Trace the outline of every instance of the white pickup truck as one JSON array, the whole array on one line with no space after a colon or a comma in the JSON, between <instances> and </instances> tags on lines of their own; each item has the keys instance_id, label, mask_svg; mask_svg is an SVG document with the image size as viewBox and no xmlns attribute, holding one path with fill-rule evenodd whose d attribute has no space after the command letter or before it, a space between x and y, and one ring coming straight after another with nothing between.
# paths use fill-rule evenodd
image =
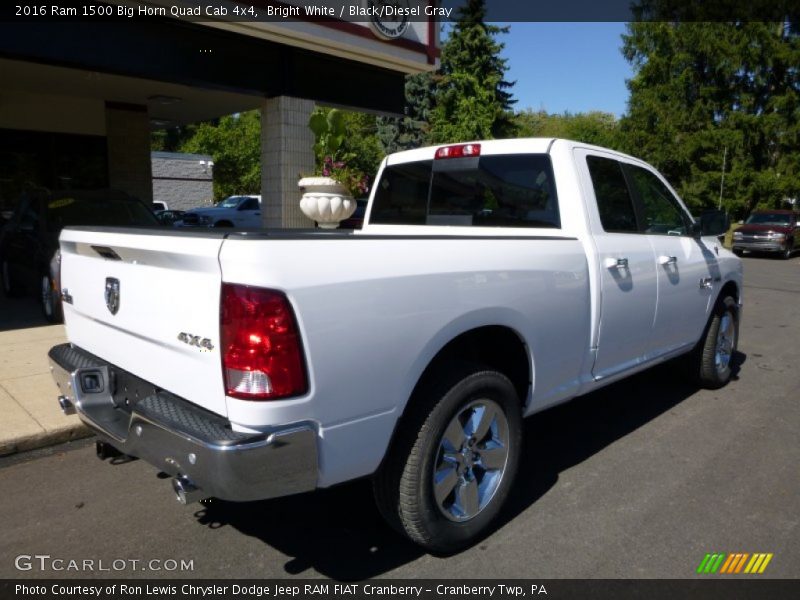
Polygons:
<instances>
[{"instance_id":1,"label":"white pickup truck","mask_svg":"<svg viewBox=\"0 0 800 600\"><path fill-rule=\"evenodd\" d=\"M440 553L457 550L485 535L509 493L520 460L522 418L684 353L700 386L719 387L729 382L742 306L742 265L715 237L726 225L711 218L695 221L666 181L647 163L616 152L564 140L519 139L425 148L387 156L380 167L362 231L194 231L67 228L61 235L62 296L69 343L54 347L49 354L64 411L75 411L98 434L100 456L116 451L144 459L170 475L179 500L188 502L210 496L243 502L303 492L366 476L372 476L378 505L390 523L422 546Z\"/></svg>"}]
</instances>

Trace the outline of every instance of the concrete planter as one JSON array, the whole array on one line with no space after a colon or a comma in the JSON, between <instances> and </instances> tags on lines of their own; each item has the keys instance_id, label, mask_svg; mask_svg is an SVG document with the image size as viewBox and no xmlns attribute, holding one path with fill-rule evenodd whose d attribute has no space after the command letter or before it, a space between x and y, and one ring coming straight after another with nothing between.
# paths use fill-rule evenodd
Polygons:
<instances>
[{"instance_id":1,"label":"concrete planter","mask_svg":"<svg viewBox=\"0 0 800 600\"><path fill-rule=\"evenodd\" d=\"M298 186L304 190L300 203L301 210L308 218L318 223L320 228L331 229L337 228L340 222L350 217L355 211L357 203L347 192L346 188L334 179L327 177L304 177L298 182Z\"/></svg>"}]
</instances>

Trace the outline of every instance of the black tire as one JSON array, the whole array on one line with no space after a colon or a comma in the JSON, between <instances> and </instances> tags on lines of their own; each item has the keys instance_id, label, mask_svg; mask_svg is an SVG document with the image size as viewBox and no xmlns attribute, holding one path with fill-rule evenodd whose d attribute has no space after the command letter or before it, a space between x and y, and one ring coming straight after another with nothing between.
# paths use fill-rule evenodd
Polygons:
<instances>
[{"instance_id":1,"label":"black tire","mask_svg":"<svg viewBox=\"0 0 800 600\"><path fill-rule=\"evenodd\" d=\"M216 223L212 226L215 228L231 228L233 227L233 223L229 221L221 221Z\"/></svg>"},{"instance_id":2,"label":"black tire","mask_svg":"<svg viewBox=\"0 0 800 600\"><path fill-rule=\"evenodd\" d=\"M451 366L422 384L398 427L395 439L374 479L375 499L382 514L393 527L427 550L439 553L451 553L473 544L487 534L508 496L518 466L522 440L521 404L513 385L505 375L481 366L460 364ZM460 451L449 450L451 435L444 435L457 430L465 437ZM440 480L455 481L445 497L447 484L434 484L434 469L437 474L446 473ZM473 514L461 513L460 499L478 511ZM485 418L492 422L484 436L478 438ZM495 469L484 466L484 461L495 460L504 465ZM434 490L437 486L443 497L438 502ZM475 420L459 421L471 415ZM452 457L460 457L456 463Z\"/></svg>"},{"instance_id":3,"label":"black tire","mask_svg":"<svg viewBox=\"0 0 800 600\"><path fill-rule=\"evenodd\" d=\"M719 299L712 313L705 331L694 353L692 362L697 382L703 387L709 389L717 389L726 385L730 380L732 373L732 359L737 347L739 326L737 305L735 300L730 295Z\"/></svg>"},{"instance_id":4,"label":"black tire","mask_svg":"<svg viewBox=\"0 0 800 600\"><path fill-rule=\"evenodd\" d=\"M40 291L39 295L43 314L46 320L50 323L61 323L63 320L62 307L58 292L55 288L52 278L49 274L43 274L40 280Z\"/></svg>"},{"instance_id":5,"label":"black tire","mask_svg":"<svg viewBox=\"0 0 800 600\"><path fill-rule=\"evenodd\" d=\"M781 259L786 260L790 259L793 252L793 244L791 241L787 241L786 246L782 253L781 254Z\"/></svg>"},{"instance_id":6,"label":"black tire","mask_svg":"<svg viewBox=\"0 0 800 600\"><path fill-rule=\"evenodd\" d=\"M733 249L732 252L738 257L742 257L744 253L743 252L742 250L738 249Z\"/></svg>"},{"instance_id":7,"label":"black tire","mask_svg":"<svg viewBox=\"0 0 800 600\"><path fill-rule=\"evenodd\" d=\"M3 294L8 298L20 296L20 289L14 280L10 270L10 266L6 260L2 259L0 262L0 286L2 286Z\"/></svg>"}]
</instances>

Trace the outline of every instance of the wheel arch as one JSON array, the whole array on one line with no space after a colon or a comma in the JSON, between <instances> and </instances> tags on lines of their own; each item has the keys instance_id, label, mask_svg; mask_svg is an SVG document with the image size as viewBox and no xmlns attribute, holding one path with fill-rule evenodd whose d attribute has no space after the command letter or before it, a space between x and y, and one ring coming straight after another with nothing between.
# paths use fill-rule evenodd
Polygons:
<instances>
[{"instance_id":1,"label":"wheel arch","mask_svg":"<svg viewBox=\"0 0 800 600\"><path fill-rule=\"evenodd\" d=\"M726 296L729 295L736 301L737 305L740 303L740 291L739 286L737 282L733 280L729 280L722 286L716 300L715 304L717 303Z\"/></svg>"},{"instance_id":2,"label":"wheel arch","mask_svg":"<svg viewBox=\"0 0 800 600\"><path fill-rule=\"evenodd\" d=\"M409 399L410 403L418 391L445 364L455 362L466 362L485 365L506 375L515 387L522 405L527 398L533 372L529 349L520 333L508 325L484 325L467 330L454 337L441 347L430 360L418 378Z\"/></svg>"},{"instance_id":3,"label":"wheel arch","mask_svg":"<svg viewBox=\"0 0 800 600\"><path fill-rule=\"evenodd\" d=\"M458 361L485 365L502 373L510 379L517 393L521 409L526 404L534 374L533 359L527 343L517 329L507 324L478 325L449 337L448 341L440 346L427 361L416 379L405 404L399 414L381 460L381 466L394 445L397 438L420 391L436 374L442 368L453 361Z\"/></svg>"}]
</instances>

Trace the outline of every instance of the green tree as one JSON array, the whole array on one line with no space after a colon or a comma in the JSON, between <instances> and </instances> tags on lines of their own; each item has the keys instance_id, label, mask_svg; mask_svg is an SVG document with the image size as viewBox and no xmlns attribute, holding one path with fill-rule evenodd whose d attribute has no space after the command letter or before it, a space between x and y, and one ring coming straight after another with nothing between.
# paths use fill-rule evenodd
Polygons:
<instances>
[{"instance_id":1,"label":"green tree","mask_svg":"<svg viewBox=\"0 0 800 600\"><path fill-rule=\"evenodd\" d=\"M384 154L421 147L428 143L431 116L435 100L435 93L433 73L427 72L406 76L405 85L405 105L404 116L399 118L391 117L379 117L376 122L377 128L377 136Z\"/></svg>"},{"instance_id":2,"label":"green tree","mask_svg":"<svg viewBox=\"0 0 800 600\"><path fill-rule=\"evenodd\" d=\"M505 80L507 61L499 55L504 46L495 39L500 34L507 33L510 28L491 25L485 22L486 11L485 0L469 0L459 10L456 21L442 49L440 70L436 78L436 104L431 121L431 141L439 143L512 136L515 131L511 108L515 101L510 91L514 84Z\"/></svg>"},{"instance_id":3,"label":"green tree","mask_svg":"<svg viewBox=\"0 0 800 600\"><path fill-rule=\"evenodd\" d=\"M151 133L151 150L155 151L178 152L184 143L194 135L196 129L196 125L183 125L175 126L165 129L160 129L156 130Z\"/></svg>"},{"instance_id":4,"label":"green tree","mask_svg":"<svg viewBox=\"0 0 800 600\"><path fill-rule=\"evenodd\" d=\"M597 111L573 114L568 112L561 114L549 114L544 111L535 111L527 110L516 114L515 119L520 137L558 137L611 148L618 148L620 144L619 135L619 122L613 114Z\"/></svg>"},{"instance_id":5,"label":"green tree","mask_svg":"<svg viewBox=\"0 0 800 600\"><path fill-rule=\"evenodd\" d=\"M800 163L800 105L797 100L800 89L800 43L792 23L736 22L640 22L629 24L622 51L634 68L634 76L628 83L630 91L629 111L621 123L623 145L631 152L648 160L660 169L693 209L716 206L719 201L724 168L723 207L739 216L757 207L779 207L786 197L797 197L800 190L798 167Z\"/></svg>"},{"instance_id":6,"label":"green tree","mask_svg":"<svg viewBox=\"0 0 800 600\"><path fill-rule=\"evenodd\" d=\"M367 113L344 111L345 129L347 134L343 144L344 149L350 156L348 163L350 167L366 176L368 183L373 181L381 161L385 154L377 134L378 127L377 123L378 117Z\"/></svg>"},{"instance_id":7,"label":"green tree","mask_svg":"<svg viewBox=\"0 0 800 600\"><path fill-rule=\"evenodd\" d=\"M180 145L181 152L210 154L214 161L214 197L218 199L237 194L260 194L261 184L261 153L260 140L261 118L258 109L223 117L215 122L206 122L196 125L192 136Z\"/></svg>"}]
</instances>

